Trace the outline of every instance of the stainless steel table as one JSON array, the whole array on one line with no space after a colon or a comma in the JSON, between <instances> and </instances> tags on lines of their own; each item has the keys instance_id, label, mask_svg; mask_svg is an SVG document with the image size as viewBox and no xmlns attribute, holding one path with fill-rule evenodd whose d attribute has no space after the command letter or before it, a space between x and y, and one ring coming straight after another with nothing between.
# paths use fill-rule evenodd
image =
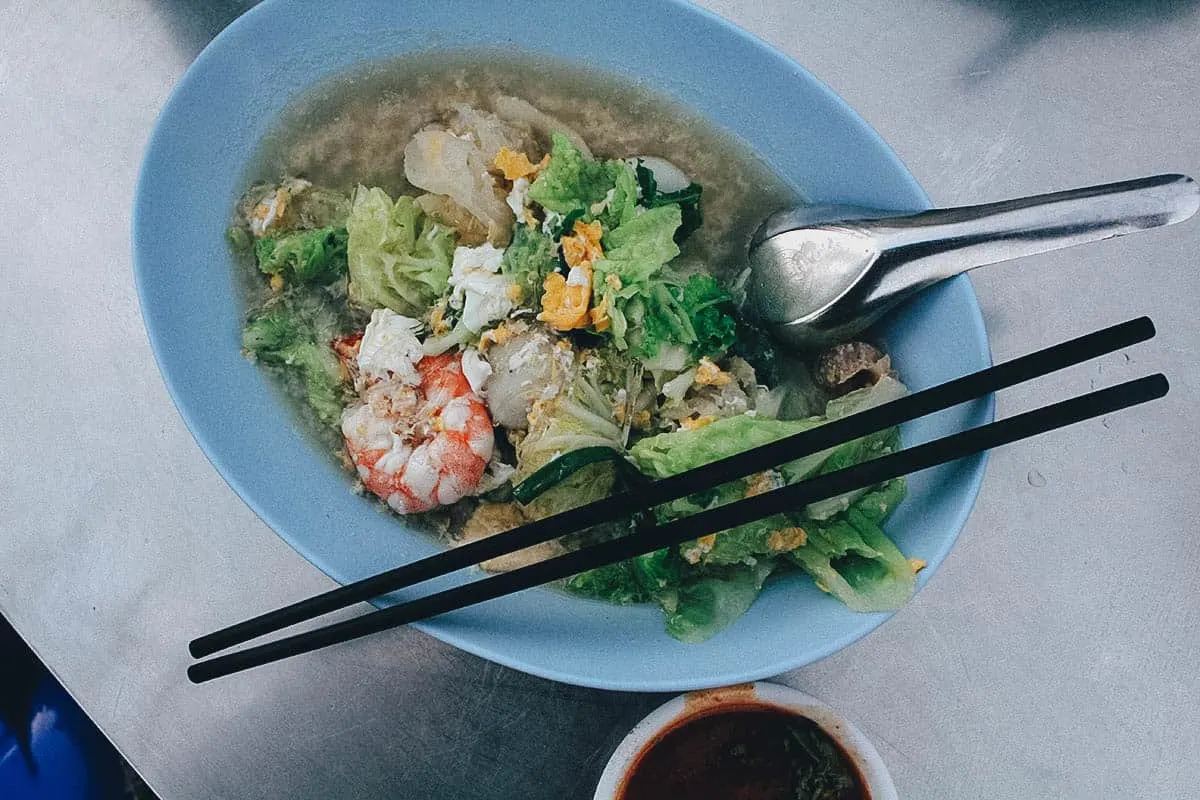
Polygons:
<instances>
[{"instance_id":1,"label":"stainless steel table","mask_svg":"<svg viewBox=\"0 0 1200 800\"><path fill-rule=\"evenodd\" d=\"M0 212L6 231L0 290L0 609L163 798L586 798L612 746L659 697L609 694L552 684L485 663L414 632L394 632L197 689L184 679L186 639L226 621L329 587L329 583L255 517L213 471L175 413L153 363L138 312L130 269L129 218L136 169L152 123L169 90L207 40L248 5L240 1L0 2ZM990 269L975 278L998 359L1141 313L1151 313L1162 330L1157 342L1000 399L1000 413L1162 368L1174 379L1172 395L1153 406L994 454L981 498L956 550L927 589L880 631L834 657L783 678L847 712L879 746L905 798L1183 798L1200 793L1200 605L1198 375L1199 224L1193 224ZM824 79L884 134L938 204L980 201L1167 171L1200 172L1200 11L1195 0L925 0L739 3L710 0L705 4L779 46Z\"/></svg>"}]
</instances>

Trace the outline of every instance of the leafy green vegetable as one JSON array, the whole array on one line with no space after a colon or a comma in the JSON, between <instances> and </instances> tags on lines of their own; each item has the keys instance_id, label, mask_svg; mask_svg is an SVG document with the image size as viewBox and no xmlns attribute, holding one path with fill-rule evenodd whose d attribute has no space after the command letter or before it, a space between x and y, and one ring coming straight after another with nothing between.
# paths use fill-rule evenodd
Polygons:
<instances>
[{"instance_id":1,"label":"leafy green vegetable","mask_svg":"<svg viewBox=\"0 0 1200 800\"><path fill-rule=\"evenodd\" d=\"M701 565L751 563L776 552L770 545L772 533L797 526L807 531L807 544L788 553L831 591L853 608L890 608L889 603L902 604L911 592L911 567L878 527L903 496L903 481L895 481L869 492L857 492L813 503L804 510L814 521L796 521L783 514L718 533L710 548L697 555ZM700 429L663 434L639 441L630 452L639 467L657 477L665 477L825 423L824 417L790 421L741 416L722 419ZM899 430L892 428L800 459L780 467L779 472L786 483L793 483L819 473L828 473L886 453L898 446ZM706 496L692 496L663 509L670 519L745 497L746 481L729 482ZM834 406L833 413L844 415L894 397L904 388L896 382L897 386L876 385ZM680 548L685 553L698 544L690 541Z\"/></svg>"},{"instance_id":2,"label":"leafy green vegetable","mask_svg":"<svg viewBox=\"0 0 1200 800\"><path fill-rule=\"evenodd\" d=\"M263 308L253 314L243 331L242 344L248 356L262 363L274 365L294 373L303 381L309 403L324 423L334 425L338 423L343 407L341 367L329 343L340 331L339 320L329 306L313 294L288 293L271 299Z\"/></svg>"},{"instance_id":3,"label":"leafy green vegetable","mask_svg":"<svg viewBox=\"0 0 1200 800\"><path fill-rule=\"evenodd\" d=\"M659 574L654 568L662 564L664 577L640 584L668 611L668 630L683 641L700 641L731 622L753 602L766 576L782 554L811 574L823 589L832 593L854 610L869 611L896 608L910 597L915 579L911 565L878 526L903 497L903 481L892 481L849 500L826 519L798 521L795 514L782 514L719 533L709 543L687 542L678 549L654 554L654 561L634 566L636 575ZM654 478L667 477L826 423L825 416L789 421L741 415L720 419L704 427L661 434L638 441L630 449L630 457L643 472ZM790 484L821 471L832 471L882 452L898 442L898 431L892 429L781 465L776 476ZM658 508L659 520L681 518L740 499L750 491L750 480L738 479ZM876 385L832 407L833 414L846 415L894 397L904 388L895 381L896 386ZM773 540L774 533L790 532L805 542Z\"/></svg>"},{"instance_id":4,"label":"leafy green vegetable","mask_svg":"<svg viewBox=\"0 0 1200 800\"><path fill-rule=\"evenodd\" d=\"M604 305L611 321L610 332L617 347L623 350L631 346L627 335L631 329L638 332L639 353L653 355L657 350L657 344L681 326L691 329L690 320L674 300L663 280L657 279L666 263L680 253L671 235L680 223L679 209L673 205L636 215L618 228L605 231L602 243L605 253L594 265L593 305Z\"/></svg>"},{"instance_id":5,"label":"leafy green vegetable","mask_svg":"<svg viewBox=\"0 0 1200 800\"><path fill-rule=\"evenodd\" d=\"M351 301L364 308L386 307L398 313L419 317L447 289L455 238L455 229L441 225L423 213L412 197L402 196L393 202L382 189L359 187L355 192L347 221L348 239L349 296Z\"/></svg>"},{"instance_id":6,"label":"leafy green vegetable","mask_svg":"<svg viewBox=\"0 0 1200 800\"><path fill-rule=\"evenodd\" d=\"M725 308L731 298L709 275L695 274L684 282L666 267L648 279L622 305L619 292L609 304L616 303L625 325L637 332L625 338L635 354L647 360L655 358L664 346L678 345L686 347L691 357L687 360L693 363L700 357L721 354L733 343L736 333L736 324Z\"/></svg>"},{"instance_id":7,"label":"leafy green vegetable","mask_svg":"<svg viewBox=\"0 0 1200 800\"><path fill-rule=\"evenodd\" d=\"M679 589L676 609L667 616L666 628L669 634L686 643L700 643L725 628L745 613L757 598L766 579L774 568L773 561L763 560L754 565L731 568L698 576L685 582Z\"/></svg>"},{"instance_id":8,"label":"leafy green vegetable","mask_svg":"<svg viewBox=\"0 0 1200 800\"><path fill-rule=\"evenodd\" d=\"M501 264L501 272L522 289L522 306L539 308L545 277L556 268L558 263L553 239L536 228L517 224L511 244L506 248Z\"/></svg>"},{"instance_id":9,"label":"leafy green vegetable","mask_svg":"<svg viewBox=\"0 0 1200 800\"><path fill-rule=\"evenodd\" d=\"M636 209L638 197L638 183L633 170L624 161L608 161L605 166L614 184L610 195L605 194L609 198L605 209L598 217L605 229L617 228L633 220L637 214Z\"/></svg>"},{"instance_id":10,"label":"leafy green vegetable","mask_svg":"<svg viewBox=\"0 0 1200 800\"><path fill-rule=\"evenodd\" d=\"M677 243L681 243L692 233L702 225L703 219L700 204L703 186L694 182L680 190L669 193L660 193L653 172L639 159L634 173L642 194L641 202L647 209L673 204L680 205L682 217L681 226L674 232L674 238Z\"/></svg>"},{"instance_id":11,"label":"leafy green vegetable","mask_svg":"<svg viewBox=\"0 0 1200 800\"><path fill-rule=\"evenodd\" d=\"M676 243L681 243L704 223L700 203L702 189L701 185L693 182L683 189L676 192L657 195L649 205L653 207L674 204L679 206L681 210L681 225L675 232L674 236Z\"/></svg>"},{"instance_id":12,"label":"leafy green vegetable","mask_svg":"<svg viewBox=\"0 0 1200 800\"><path fill-rule=\"evenodd\" d=\"M281 275L295 283L321 285L328 284L347 273L347 232L345 228L326 227L314 230L303 230L258 240L255 249L260 270L266 274Z\"/></svg>"},{"instance_id":13,"label":"leafy green vegetable","mask_svg":"<svg viewBox=\"0 0 1200 800\"><path fill-rule=\"evenodd\" d=\"M853 610L863 612L895 610L907 602L915 586L915 573L910 563L878 525L903 494L903 482L890 482L864 496L844 514L833 520L807 524L808 542L787 555L815 578L819 588L835 596Z\"/></svg>"},{"instance_id":14,"label":"leafy green vegetable","mask_svg":"<svg viewBox=\"0 0 1200 800\"><path fill-rule=\"evenodd\" d=\"M605 231L602 241L605 252L604 260L623 263L623 270L616 273L633 281L640 279L644 280L655 273L659 268L679 254L679 249L673 239L674 232L682 222L678 206L663 206L636 216L619 227Z\"/></svg>"},{"instance_id":15,"label":"leafy green vegetable","mask_svg":"<svg viewBox=\"0 0 1200 800\"><path fill-rule=\"evenodd\" d=\"M560 392L555 398L535 405L529 419L529 431L517 447L518 468L513 478L513 486L519 486L552 461L570 452L595 447L608 448L619 453L624 443L623 431L613 418L613 407L598 384L602 369L580 370L575 375L570 391ZM615 482L616 471L612 461L589 463L571 472L553 486L542 491L523 507L535 520L609 496Z\"/></svg>"},{"instance_id":16,"label":"leafy green vegetable","mask_svg":"<svg viewBox=\"0 0 1200 800\"><path fill-rule=\"evenodd\" d=\"M656 478L667 477L812 428L827 421L819 416L798 420L781 420L745 415L721 419L701 428L666 433L640 440L630 449L631 458L644 473ZM681 545L680 552L702 565L749 563L780 552L771 547L771 534L798 526L808 531L810 522L794 520L791 515L777 515L721 532L710 546L702 547L694 541ZM888 452L898 445L898 430L893 428L782 465L777 472L783 483L791 484L819 473L831 472ZM740 478L709 491L684 498L660 508L659 517L664 520L679 518L747 497L751 482ZM877 521L898 502L903 490L889 483L889 494L865 496L866 492L856 492L809 505L805 512L814 519L827 520L845 510L858 498L878 509L882 503L883 512L863 506L866 518ZM865 407L872 397L893 392L886 389L864 390L864 394L837 410L845 411L854 404Z\"/></svg>"},{"instance_id":17,"label":"leafy green vegetable","mask_svg":"<svg viewBox=\"0 0 1200 800\"><path fill-rule=\"evenodd\" d=\"M528 197L545 208L560 214L566 214L577 209L588 210L592 204L603 200L608 191L614 187L614 172L603 163L585 158L565 134L556 132L551 135L552 143L550 164L538 176L529 187Z\"/></svg>"},{"instance_id":18,"label":"leafy green vegetable","mask_svg":"<svg viewBox=\"0 0 1200 800\"><path fill-rule=\"evenodd\" d=\"M694 274L689 279L682 292L681 304L687 313L695 334L695 341L690 343L697 356L710 356L727 351L736 340L737 324L728 310L732 301L731 295L721 287L713 276L706 274Z\"/></svg>"},{"instance_id":19,"label":"leafy green vegetable","mask_svg":"<svg viewBox=\"0 0 1200 800\"><path fill-rule=\"evenodd\" d=\"M611 320L611 333L618 348L630 348L642 358L654 358L663 345L675 344L687 346L695 357L722 352L734 343L737 327L728 309L731 298L709 275L696 274L684 281L664 266L680 253L673 234L682 222L678 205L666 205L647 211L604 233L605 256L594 264L594 305L605 304Z\"/></svg>"},{"instance_id":20,"label":"leafy green vegetable","mask_svg":"<svg viewBox=\"0 0 1200 800\"><path fill-rule=\"evenodd\" d=\"M820 423L819 419L783 421L744 415L718 419L705 427L662 434L637 441L631 449L630 456L642 471L656 478L667 477L806 430ZM794 525L786 515L776 515L718 533L711 547L701 547L694 540L680 545L680 551L701 564L748 564L775 553L769 545L771 534ZM746 497L752 485L748 479L736 479L711 490L672 502L658 510L662 521L684 517ZM797 465L793 474L810 473L821 464L810 456L801 462L816 461L805 466ZM754 480L767 480L764 475Z\"/></svg>"},{"instance_id":21,"label":"leafy green vegetable","mask_svg":"<svg viewBox=\"0 0 1200 800\"><path fill-rule=\"evenodd\" d=\"M868 520L879 526L894 510L903 499L906 493L906 479L902 477L888 481L880 486L874 488L854 503L854 508Z\"/></svg>"},{"instance_id":22,"label":"leafy green vegetable","mask_svg":"<svg viewBox=\"0 0 1200 800\"><path fill-rule=\"evenodd\" d=\"M779 420L757 417L743 414L719 419L708 425L690 430L683 429L641 439L630 448L630 456L644 473L656 478L668 477L770 442L804 431L821 424L821 417L802 420Z\"/></svg>"},{"instance_id":23,"label":"leafy green vegetable","mask_svg":"<svg viewBox=\"0 0 1200 800\"><path fill-rule=\"evenodd\" d=\"M820 467L819 474L826 474L870 460L895 451L899 446L900 440L898 428L892 428L839 445L833 451ZM852 502L866 494L867 490L863 489L850 492L809 504L804 511L810 518L818 520L828 519L836 514L849 508Z\"/></svg>"},{"instance_id":24,"label":"leafy green vegetable","mask_svg":"<svg viewBox=\"0 0 1200 800\"><path fill-rule=\"evenodd\" d=\"M595 568L571 577L566 581L565 588L575 594L597 598L612 603L623 605L644 602L650 599L649 593L644 589L634 571L633 562L627 561Z\"/></svg>"},{"instance_id":25,"label":"leafy green vegetable","mask_svg":"<svg viewBox=\"0 0 1200 800\"><path fill-rule=\"evenodd\" d=\"M717 536L712 549L701 556L701 563L706 565L711 564L727 565L742 564L752 565L763 557L768 557L776 554L769 545L772 534L791 525L790 521L783 514L754 521L723 532Z\"/></svg>"},{"instance_id":26,"label":"leafy green vegetable","mask_svg":"<svg viewBox=\"0 0 1200 800\"><path fill-rule=\"evenodd\" d=\"M624 460L621 451L610 446L589 446L565 452L549 461L513 487L513 496L519 503L528 503L543 493L562 483L577 471L597 462L619 462Z\"/></svg>"},{"instance_id":27,"label":"leafy green vegetable","mask_svg":"<svg viewBox=\"0 0 1200 800\"><path fill-rule=\"evenodd\" d=\"M838 419L904 396L908 392L902 383L892 377L884 377L872 386L857 390L829 401L826 406L825 415L826 420ZM821 472L827 473L895 451L899 446L900 442L898 429L892 428L844 444L835 449L829 459L821 465ZM813 503L806 508L807 515L814 519L827 519L849 507L852 502L864 494L866 490L857 490ZM789 482L796 479L789 477Z\"/></svg>"},{"instance_id":28,"label":"leafy green vegetable","mask_svg":"<svg viewBox=\"0 0 1200 800\"><path fill-rule=\"evenodd\" d=\"M651 358L657 356L663 347L674 344L686 346L689 354L688 363L694 363L696 359L689 346L696 341L697 335L691 320L680 300L682 289L670 276L663 275L651 279L644 291L629 304L626 310L626 316L633 324L635 334L629 337L632 352L637 356Z\"/></svg>"},{"instance_id":29,"label":"leafy green vegetable","mask_svg":"<svg viewBox=\"0 0 1200 800\"><path fill-rule=\"evenodd\" d=\"M634 575L648 596L659 599L660 604L665 593L672 593L676 590L681 578L682 565L674 549L664 548L659 550L636 557L629 562Z\"/></svg>"}]
</instances>

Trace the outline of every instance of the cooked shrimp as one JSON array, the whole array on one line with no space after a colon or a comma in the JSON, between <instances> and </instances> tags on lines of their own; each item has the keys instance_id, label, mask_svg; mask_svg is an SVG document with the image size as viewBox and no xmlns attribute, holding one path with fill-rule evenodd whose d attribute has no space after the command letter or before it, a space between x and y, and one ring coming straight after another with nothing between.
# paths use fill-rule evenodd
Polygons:
<instances>
[{"instance_id":1,"label":"cooked shrimp","mask_svg":"<svg viewBox=\"0 0 1200 800\"><path fill-rule=\"evenodd\" d=\"M416 513L455 502L477 490L494 449L492 422L483 401L474 393L462 370L460 353L421 357L415 367L421 379L416 387L399 380L378 380L363 389L361 402L348 408L343 416L342 429L349 454L365 487L401 514Z\"/></svg>"}]
</instances>

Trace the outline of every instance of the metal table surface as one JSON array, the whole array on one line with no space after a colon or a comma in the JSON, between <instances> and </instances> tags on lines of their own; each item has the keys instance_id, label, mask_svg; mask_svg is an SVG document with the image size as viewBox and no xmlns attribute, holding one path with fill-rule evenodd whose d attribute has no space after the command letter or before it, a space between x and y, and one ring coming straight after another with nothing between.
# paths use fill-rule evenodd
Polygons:
<instances>
[{"instance_id":1,"label":"metal table surface","mask_svg":"<svg viewBox=\"0 0 1200 800\"><path fill-rule=\"evenodd\" d=\"M0 291L0 609L163 798L586 798L615 742L662 697L612 694L555 684L491 665L413 631L396 631L197 689L184 679L187 638L331 585L259 521L215 473L178 418L155 368L139 315L129 260L130 205L141 152L165 96L200 48L248 2L8 0L0 3L0 206L7 242ZM1200 686L1194 672L1200 656L1200 555L1193 526L1200 514L1196 300L1200 286L1195 260L1200 224L1187 225L984 270L974 278L998 360L1141 313L1151 313L1162 331L1156 342L1000 398L999 414L1159 369L1170 372L1174 390L1163 402L995 453L978 505L955 550L926 590L875 634L820 663L780 678L842 709L876 742L905 798L1179 798L1200 793ZM889 140L939 205L982 201L1168 171L1200 172L1200 11L1195 0L845 0L840 3L708 0L705 4L783 49L832 86Z\"/></svg>"}]
</instances>

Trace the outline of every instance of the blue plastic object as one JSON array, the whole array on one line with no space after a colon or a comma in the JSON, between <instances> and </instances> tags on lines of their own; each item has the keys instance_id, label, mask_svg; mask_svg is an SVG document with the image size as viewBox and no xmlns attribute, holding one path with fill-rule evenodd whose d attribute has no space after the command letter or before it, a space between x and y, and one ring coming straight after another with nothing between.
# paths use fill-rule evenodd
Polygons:
<instances>
[{"instance_id":1,"label":"blue plastic object","mask_svg":"<svg viewBox=\"0 0 1200 800\"><path fill-rule=\"evenodd\" d=\"M7 800L118 800L128 797L119 756L64 690L37 662L7 625L0 619L0 662L3 666L4 681L0 686L0 798Z\"/></svg>"},{"instance_id":2,"label":"blue plastic object","mask_svg":"<svg viewBox=\"0 0 1200 800\"><path fill-rule=\"evenodd\" d=\"M260 372L239 353L242 309L223 234L258 143L290 100L320 80L370 61L433 50L516 52L557 58L658 88L740 137L812 200L907 210L927 209L929 200L885 143L839 98L794 62L734 26L688 3L630 0L572 5L570 14L527 0L398 4L391 0L286 2L267 0L236 21L208 46L175 89L150 140L137 190L133 231L136 277L149 336L168 388L189 428L218 471L266 523L314 564L338 581L351 581L433 552L438 545L349 491L350 479L299 433ZM744 619L702 645L682 645L665 635L658 609L613 607L542 589L525 592L432 620L419 627L449 643L508 666L557 680L615 690L676 691L755 680L810 663L848 645L884 621L887 614L854 614L798 576L772 583ZM885 321L882 335L906 382L917 390L983 367L990 362L982 317L965 276L930 290ZM986 462L980 457L918 474L888 530L905 552L929 562L920 582L928 580L949 550L972 507ZM915 442L991 420L992 402L985 400L905 427L905 440ZM439 589L469 578L458 574L426 586Z\"/></svg>"}]
</instances>

